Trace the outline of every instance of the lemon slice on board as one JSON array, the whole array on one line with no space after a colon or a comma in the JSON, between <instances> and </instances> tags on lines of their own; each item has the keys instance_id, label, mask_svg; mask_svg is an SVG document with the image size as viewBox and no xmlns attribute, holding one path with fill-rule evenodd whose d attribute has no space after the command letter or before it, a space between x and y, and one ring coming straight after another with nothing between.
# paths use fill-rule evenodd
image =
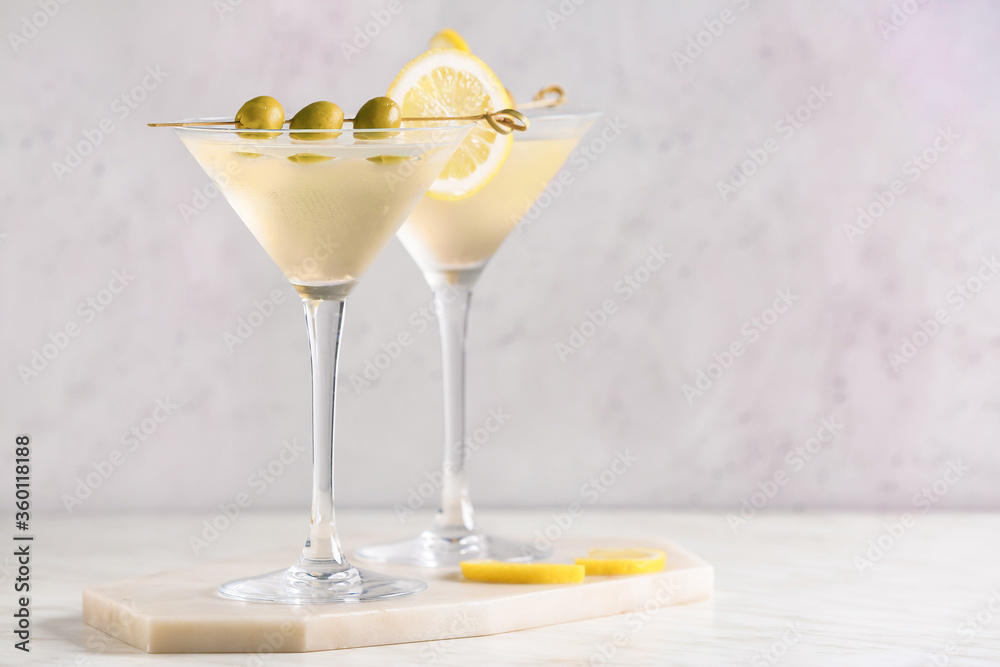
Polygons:
<instances>
[{"instance_id":1,"label":"lemon slice on board","mask_svg":"<svg viewBox=\"0 0 1000 667\"><path fill-rule=\"evenodd\" d=\"M662 551L651 549L590 549L588 558L575 558L575 564L585 566L587 575L624 575L656 572L664 570L667 555Z\"/></svg>"},{"instance_id":2,"label":"lemon slice on board","mask_svg":"<svg viewBox=\"0 0 1000 667\"><path fill-rule=\"evenodd\" d=\"M475 581L494 583L537 584L581 583L585 575L585 569L582 565L541 563L511 563L492 560L474 560L459 562L464 578Z\"/></svg>"},{"instance_id":3,"label":"lemon slice on board","mask_svg":"<svg viewBox=\"0 0 1000 667\"><path fill-rule=\"evenodd\" d=\"M457 31L446 27L431 38L430 43L430 49L447 48L452 48L467 52L471 52L467 42Z\"/></svg>"},{"instance_id":4,"label":"lemon slice on board","mask_svg":"<svg viewBox=\"0 0 1000 667\"><path fill-rule=\"evenodd\" d=\"M400 106L403 118L473 116L510 107L511 103L503 84L483 61L469 53L455 48L441 48L428 51L404 66L386 94ZM453 200L465 198L480 190L494 177L508 157L514 138L509 134L499 134L482 120L470 131L438 178L430 187L428 195L435 199Z\"/></svg>"}]
</instances>

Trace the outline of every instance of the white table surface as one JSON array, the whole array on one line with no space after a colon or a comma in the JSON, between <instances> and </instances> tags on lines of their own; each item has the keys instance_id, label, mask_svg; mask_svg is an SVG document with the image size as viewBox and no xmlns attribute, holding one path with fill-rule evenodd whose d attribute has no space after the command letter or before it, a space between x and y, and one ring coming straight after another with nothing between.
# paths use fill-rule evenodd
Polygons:
<instances>
[{"instance_id":1,"label":"white table surface","mask_svg":"<svg viewBox=\"0 0 1000 667\"><path fill-rule=\"evenodd\" d=\"M855 562L901 513L871 514L819 513L758 515L734 534L722 513L643 511L601 512L592 510L577 518L566 534L581 537L667 537L707 558L716 567L716 592L712 601L657 610L642 622L618 616L487 637L305 654L268 655L260 661L249 655L147 655L82 624L80 590L90 584L288 545L291 559L300 545L305 517L298 513L244 514L207 549L195 556L187 541L208 515L35 517L32 603L33 631L30 656L13 649L10 628L1 630L0 665L384 665L760 665L838 665L919 666L936 664L954 666L1000 664L1000 514L920 514L877 562L860 573ZM424 517L410 518L403 527L391 513L340 512L340 531L346 543L361 533L402 536L423 526ZM481 512L480 524L496 533L529 535L553 522L549 512ZM3 617L9 620L14 601L11 578L1 571ZM605 662L600 649L612 654Z\"/></svg>"}]
</instances>

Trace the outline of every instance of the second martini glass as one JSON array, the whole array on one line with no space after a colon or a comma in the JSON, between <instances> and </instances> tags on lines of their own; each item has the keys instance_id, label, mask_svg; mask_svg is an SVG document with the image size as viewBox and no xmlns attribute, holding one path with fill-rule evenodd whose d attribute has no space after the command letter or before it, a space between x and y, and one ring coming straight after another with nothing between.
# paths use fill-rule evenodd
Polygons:
<instances>
[{"instance_id":1,"label":"second martini glass","mask_svg":"<svg viewBox=\"0 0 1000 667\"><path fill-rule=\"evenodd\" d=\"M475 194L459 200L422 199L397 235L422 271L433 292L442 343L445 425L445 442L441 504L432 527L405 541L361 548L357 555L378 562L394 562L432 567L457 565L461 560L490 559L515 562L535 560L550 556L551 550L482 533L476 526L465 469L469 453L465 428L465 347L468 313L473 286L490 259L569 156L601 112L566 114L529 113L530 124L525 132L516 132L509 156L494 178Z\"/></svg>"},{"instance_id":2,"label":"second martini glass","mask_svg":"<svg viewBox=\"0 0 1000 667\"><path fill-rule=\"evenodd\" d=\"M177 127L177 133L250 230L300 294L305 310L312 370L313 456L312 507L308 537L298 562L287 569L223 584L219 590L224 596L246 601L312 604L367 601L415 593L427 587L422 581L389 576L353 567L342 550L335 525L333 483L334 404L338 354L346 297L440 172L472 125L394 129L386 131L239 130L220 122L196 121L197 127Z\"/></svg>"}]
</instances>

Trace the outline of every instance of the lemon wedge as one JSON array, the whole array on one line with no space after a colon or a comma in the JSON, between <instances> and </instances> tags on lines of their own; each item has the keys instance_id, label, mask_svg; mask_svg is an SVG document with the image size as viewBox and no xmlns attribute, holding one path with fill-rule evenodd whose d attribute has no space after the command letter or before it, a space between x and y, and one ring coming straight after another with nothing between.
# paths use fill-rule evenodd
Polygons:
<instances>
[{"instance_id":1,"label":"lemon wedge","mask_svg":"<svg viewBox=\"0 0 1000 667\"><path fill-rule=\"evenodd\" d=\"M447 48L452 48L467 52L471 52L467 42L457 31L446 27L431 38L430 43L430 49Z\"/></svg>"},{"instance_id":2,"label":"lemon wedge","mask_svg":"<svg viewBox=\"0 0 1000 667\"><path fill-rule=\"evenodd\" d=\"M459 562L464 577L469 580L494 583L535 584L549 584L578 583L583 581L585 574L585 568L578 564L524 563L512 563L493 560L474 560Z\"/></svg>"},{"instance_id":3,"label":"lemon wedge","mask_svg":"<svg viewBox=\"0 0 1000 667\"><path fill-rule=\"evenodd\" d=\"M387 95L399 105L404 118L472 116L508 108L511 103L503 84L483 61L467 52L456 48L440 48L426 52L404 66L389 88ZM510 153L513 137L495 132L485 121L480 121L467 135L427 194L435 199L452 200L465 198L480 190L496 175Z\"/></svg>"},{"instance_id":4,"label":"lemon wedge","mask_svg":"<svg viewBox=\"0 0 1000 667\"><path fill-rule=\"evenodd\" d=\"M667 555L662 551L651 549L590 549L588 558L576 558L574 563L585 567L587 575L624 575L656 572L664 570Z\"/></svg>"}]
</instances>

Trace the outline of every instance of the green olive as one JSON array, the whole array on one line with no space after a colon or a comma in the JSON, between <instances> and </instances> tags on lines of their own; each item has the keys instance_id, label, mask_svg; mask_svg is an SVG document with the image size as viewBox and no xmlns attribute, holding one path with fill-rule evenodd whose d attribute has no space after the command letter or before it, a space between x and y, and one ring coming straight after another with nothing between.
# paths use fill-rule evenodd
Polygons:
<instances>
[{"instance_id":1,"label":"green olive","mask_svg":"<svg viewBox=\"0 0 1000 667\"><path fill-rule=\"evenodd\" d=\"M285 120L283 107L275 98L268 96L259 96L248 101L240 108L235 117L237 129L282 129ZM237 133L240 137L248 139L268 139L276 137L279 133Z\"/></svg>"},{"instance_id":2,"label":"green olive","mask_svg":"<svg viewBox=\"0 0 1000 667\"><path fill-rule=\"evenodd\" d=\"M378 155L366 159L369 161L378 164L397 164L408 161L412 159L410 156L400 155Z\"/></svg>"},{"instance_id":3,"label":"green olive","mask_svg":"<svg viewBox=\"0 0 1000 667\"><path fill-rule=\"evenodd\" d=\"M300 153L294 155L288 156L288 160L294 162L303 164L329 161L335 159L334 157L310 153Z\"/></svg>"},{"instance_id":4,"label":"green olive","mask_svg":"<svg viewBox=\"0 0 1000 667\"><path fill-rule=\"evenodd\" d=\"M292 117L289 127L293 129L342 129L344 118L344 113L338 105L325 101L318 101L310 104L300 110ZM294 132L290 134L293 140L311 140L332 139L339 136L341 132L319 133Z\"/></svg>"},{"instance_id":5,"label":"green olive","mask_svg":"<svg viewBox=\"0 0 1000 667\"><path fill-rule=\"evenodd\" d=\"M394 101L387 97L377 97L366 102L356 114L354 122L354 129L383 128L398 128L401 124L401 112L399 107ZM356 138L371 140L383 139L396 136L397 132L364 132L355 134Z\"/></svg>"}]
</instances>

